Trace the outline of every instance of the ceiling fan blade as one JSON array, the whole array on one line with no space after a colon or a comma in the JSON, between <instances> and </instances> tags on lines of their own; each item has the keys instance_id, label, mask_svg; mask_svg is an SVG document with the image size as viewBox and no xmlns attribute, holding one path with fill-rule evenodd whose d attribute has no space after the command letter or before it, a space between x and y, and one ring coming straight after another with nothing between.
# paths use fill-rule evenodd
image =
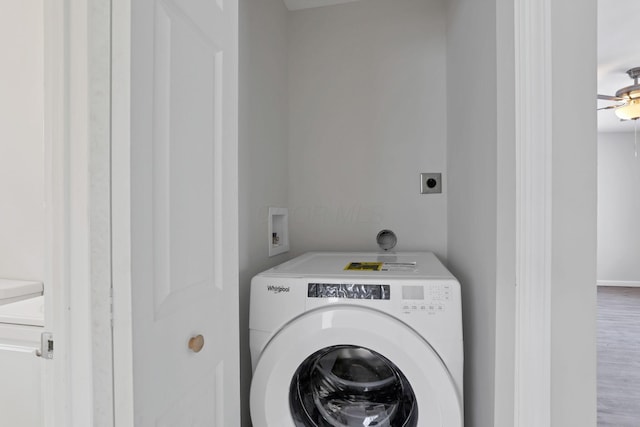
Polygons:
<instances>
[{"instance_id":1,"label":"ceiling fan blade","mask_svg":"<svg viewBox=\"0 0 640 427\"><path fill-rule=\"evenodd\" d=\"M603 100L616 101L621 101L624 99L619 97L607 95L602 95L598 94L597 97L597 99Z\"/></svg>"},{"instance_id":2,"label":"ceiling fan blade","mask_svg":"<svg viewBox=\"0 0 640 427\"><path fill-rule=\"evenodd\" d=\"M613 105L609 106L600 108L597 108L597 111L604 110L613 109L621 106L623 105Z\"/></svg>"}]
</instances>

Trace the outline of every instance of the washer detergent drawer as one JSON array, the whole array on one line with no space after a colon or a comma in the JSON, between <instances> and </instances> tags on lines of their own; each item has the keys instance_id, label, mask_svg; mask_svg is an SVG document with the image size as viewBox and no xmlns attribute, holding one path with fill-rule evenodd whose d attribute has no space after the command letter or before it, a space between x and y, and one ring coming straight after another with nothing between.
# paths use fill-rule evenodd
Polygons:
<instances>
[{"instance_id":1,"label":"washer detergent drawer","mask_svg":"<svg viewBox=\"0 0 640 427\"><path fill-rule=\"evenodd\" d=\"M381 312L358 306L337 306L310 311L283 327L266 345L255 367L250 396L251 414L254 427L294 427L318 425L348 426L367 425L376 422L381 426L405 425L409 427L463 427L461 400L450 372L430 345L414 331L398 320Z\"/></svg>"}]
</instances>

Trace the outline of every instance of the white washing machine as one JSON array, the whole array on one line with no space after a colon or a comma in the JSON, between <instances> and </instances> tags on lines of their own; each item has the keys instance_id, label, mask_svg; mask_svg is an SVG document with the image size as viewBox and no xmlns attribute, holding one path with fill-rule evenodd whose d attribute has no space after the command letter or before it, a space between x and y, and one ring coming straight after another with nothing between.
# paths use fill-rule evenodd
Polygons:
<instances>
[{"instance_id":1,"label":"white washing machine","mask_svg":"<svg viewBox=\"0 0 640 427\"><path fill-rule=\"evenodd\" d=\"M250 320L250 348L254 373L251 388L250 405L253 427L369 426L384 427L463 427L463 346L460 289L459 283L432 253L407 253L389 254L316 252L306 254L255 276L251 285Z\"/></svg>"}]
</instances>

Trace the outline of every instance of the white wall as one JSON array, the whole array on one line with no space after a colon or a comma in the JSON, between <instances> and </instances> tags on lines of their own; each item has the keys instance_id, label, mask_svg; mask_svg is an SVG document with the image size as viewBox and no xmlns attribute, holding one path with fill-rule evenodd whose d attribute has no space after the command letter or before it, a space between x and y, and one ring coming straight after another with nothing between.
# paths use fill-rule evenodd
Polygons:
<instances>
[{"instance_id":1,"label":"white wall","mask_svg":"<svg viewBox=\"0 0 640 427\"><path fill-rule=\"evenodd\" d=\"M631 282L640 283L640 263L638 259L640 252L640 158L635 156L636 147L634 133L598 133L598 280L605 283L618 282ZM638 146L640 151L640 140Z\"/></svg>"},{"instance_id":2,"label":"white wall","mask_svg":"<svg viewBox=\"0 0 640 427\"><path fill-rule=\"evenodd\" d=\"M251 278L259 272L288 259L288 253L268 258L268 238L267 219L268 207L288 207L288 124L287 47L287 11L282 0L241 0L240 4L239 113L239 160L240 300L241 386L242 426L250 426L248 400L251 372L248 343L249 292Z\"/></svg>"},{"instance_id":3,"label":"white wall","mask_svg":"<svg viewBox=\"0 0 640 427\"><path fill-rule=\"evenodd\" d=\"M44 151L43 137L44 119L44 61L43 0L25 0L21 1L0 1L0 51L2 55L0 62L0 278L30 279L44 281L45 222ZM0 353L0 420L0 424L36 427L42 425L43 407L43 396L41 392L41 362L24 348L9 349L5 347ZM4 328L3 344L16 344L28 346L34 343L27 337L29 333L16 327ZM8 338L8 330L14 334L22 334L24 341L13 343ZM40 335L33 327L33 335Z\"/></svg>"},{"instance_id":4,"label":"white wall","mask_svg":"<svg viewBox=\"0 0 640 427\"><path fill-rule=\"evenodd\" d=\"M43 9L42 0L0 1L0 51L2 55L0 70L0 201L0 277L43 280L44 268L44 159L43 133L44 95L43 46Z\"/></svg>"},{"instance_id":5,"label":"white wall","mask_svg":"<svg viewBox=\"0 0 640 427\"><path fill-rule=\"evenodd\" d=\"M552 102L553 121L552 126L552 251L550 308L551 322L551 419L553 427L595 427L597 421L596 410L596 226L596 134L596 115L594 97L596 93L596 0L554 0L551 4L551 53L553 97ZM567 22L571 22L571 31L567 31ZM576 70L592 70L577 74Z\"/></svg>"},{"instance_id":6,"label":"white wall","mask_svg":"<svg viewBox=\"0 0 640 427\"><path fill-rule=\"evenodd\" d=\"M516 129L515 122L515 41L513 35L515 31L514 15L514 2L510 0L496 0L496 34L497 48L496 79L498 83L497 92L497 143L496 226L496 323L494 405L494 427L512 427L514 418L515 330L515 310L516 291L515 284L516 264L516 183L514 177L516 173L515 159L516 149L514 142Z\"/></svg>"},{"instance_id":7,"label":"white wall","mask_svg":"<svg viewBox=\"0 0 640 427\"><path fill-rule=\"evenodd\" d=\"M467 427L494 426L496 334L497 232L498 177L497 124L497 89L496 0L469 1L463 0L452 0L447 3L448 10L447 19L448 159L449 183L448 206L448 266L462 283L465 341L465 418Z\"/></svg>"},{"instance_id":8,"label":"white wall","mask_svg":"<svg viewBox=\"0 0 640 427\"><path fill-rule=\"evenodd\" d=\"M294 254L312 250L378 250L374 237L380 229L389 228L398 235L398 250L429 249L442 256L446 254L447 237L446 102L446 53L444 7L441 0L368 0L335 6L292 12L289 19L289 169L290 244ZM419 195L419 172L443 172L444 192L438 195Z\"/></svg>"},{"instance_id":9,"label":"white wall","mask_svg":"<svg viewBox=\"0 0 640 427\"><path fill-rule=\"evenodd\" d=\"M297 12L287 12L281 0L240 0L240 179L240 316L243 426L249 425L248 398L251 371L248 349L248 310L250 278L254 275L303 251L326 249L377 249L374 236L381 228L391 228L399 235L399 249L432 249L444 256L446 249L446 174L445 47L444 10L439 1L408 0L377 0ZM267 210L269 206L289 208L292 252L271 258L267 256ZM419 172L442 172L445 177L444 195L419 196Z\"/></svg>"}]
</instances>

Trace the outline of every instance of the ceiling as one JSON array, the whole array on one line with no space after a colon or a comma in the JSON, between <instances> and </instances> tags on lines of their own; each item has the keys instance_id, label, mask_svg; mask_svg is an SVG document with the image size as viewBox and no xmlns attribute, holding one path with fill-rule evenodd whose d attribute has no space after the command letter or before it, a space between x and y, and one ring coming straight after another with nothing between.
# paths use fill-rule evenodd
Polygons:
<instances>
[{"instance_id":1,"label":"ceiling","mask_svg":"<svg viewBox=\"0 0 640 427\"><path fill-rule=\"evenodd\" d=\"M283 0L286 6L290 10L296 10L326 6L339 4L351 2L360 0Z\"/></svg>"},{"instance_id":2,"label":"ceiling","mask_svg":"<svg viewBox=\"0 0 640 427\"><path fill-rule=\"evenodd\" d=\"M605 95L615 95L616 90L634 84L626 73L629 68L640 67L640 52L639 33L637 23L640 16L640 0L598 0L598 68L597 72L598 84L598 93ZM598 111L598 130L604 132L620 132L633 131L635 122L620 122L613 110ZM608 106L613 103L605 101L598 101L598 107Z\"/></svg>"}]
</instances>

